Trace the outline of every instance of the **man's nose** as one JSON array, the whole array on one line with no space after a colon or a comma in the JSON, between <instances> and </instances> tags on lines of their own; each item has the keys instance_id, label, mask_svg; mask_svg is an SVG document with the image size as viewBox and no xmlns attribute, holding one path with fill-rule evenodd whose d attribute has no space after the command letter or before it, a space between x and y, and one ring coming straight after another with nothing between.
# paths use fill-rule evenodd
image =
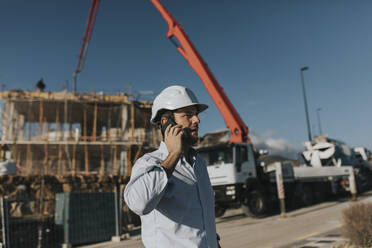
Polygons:
<instances>
[{"instance_id":1,"label":"man's nose","mask_svg":"<svg viewBox=\"0 0 372 248\"><path fill-rule=\"evenodd\" d=\"M198 123L199 125L200 121L200 120L198 116L196 115L195 114L192 118L192 123Z\"/></svg>"}]
</instances>

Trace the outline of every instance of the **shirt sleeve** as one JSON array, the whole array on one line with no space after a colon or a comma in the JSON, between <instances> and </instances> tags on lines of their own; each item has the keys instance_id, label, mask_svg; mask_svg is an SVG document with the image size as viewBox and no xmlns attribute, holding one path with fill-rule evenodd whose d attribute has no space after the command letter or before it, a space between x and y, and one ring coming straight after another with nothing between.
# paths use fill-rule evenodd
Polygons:
<instances>
[{"instance_id":1,"label":"shirt sleeve","mask_svg":"<svg viewBox=\"0 0 372 248\"><path fill-rule=\"evenodd\" d=\"M124 192L124 199L129 208L134 212L139 215L144 215L150 213L156 207L163 196L168 182L167 174L161 165L161 161L159 159L149 156L145 156L137 160L137 161L133 167L132 174L129 182L126 186Z\"/></svg>"}]
</instances>

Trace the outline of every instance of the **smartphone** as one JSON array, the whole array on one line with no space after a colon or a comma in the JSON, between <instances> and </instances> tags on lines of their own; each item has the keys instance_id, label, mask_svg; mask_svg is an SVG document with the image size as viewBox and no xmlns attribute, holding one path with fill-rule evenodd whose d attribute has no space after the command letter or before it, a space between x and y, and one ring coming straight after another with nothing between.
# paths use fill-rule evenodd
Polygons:
<instances>
[{"instance_id":1,"label":"smartphone","mask_svg":"<svg viewBox=\"0 0 372 248\"><path fill-rule=\"evenodd\" d=\"M173 126L177 125L173 119L171 118L169 118L165 124L161 127L161 131L164 138L165 134L165 131L166 129L169 125Z\"/></svg>"}]
</instances>

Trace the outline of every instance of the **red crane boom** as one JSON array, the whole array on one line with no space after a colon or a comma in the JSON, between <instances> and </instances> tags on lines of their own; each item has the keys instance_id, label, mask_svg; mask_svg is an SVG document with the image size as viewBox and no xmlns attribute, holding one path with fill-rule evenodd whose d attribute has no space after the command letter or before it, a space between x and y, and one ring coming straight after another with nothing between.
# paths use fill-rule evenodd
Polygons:
<instances>
[{"instance_id":1,"label":"red crane boom","mask_svg":"<svg viewBox=\"0 0 372 248\"><path fill-rule=\"evenodd\" d=\"M78 63L76 68L73 74L74 82L74 87L73 91L75 94L76 90L77 78L77 74L81 72L82 71L86 56L90 39L92 34L93 29L95 20L99 6L100 0L92 0L87 21L84 34L82 40L82 44L80 52L78 59Z\"/></svg>"},{"instance_id":2,"label":"red crane boom","mask_svg":"<svg viewBox=\"0 0 372 248\"><path fill-rule=\"evenodd\" d=\"M169 28L166 37L172 41L177 47L178 52L183 56L201 80L215 103L225 121L226 125L230 130L232 135L230 142L241 142L250 143L250 140L248 136L248 128L243 121L233 105L212 73L180 25L167 9L161 4L159 0L150 0L160 13L167 23ZM172 40L174 37L178 40L179 44Z\"/></svg>"}]
</instances>

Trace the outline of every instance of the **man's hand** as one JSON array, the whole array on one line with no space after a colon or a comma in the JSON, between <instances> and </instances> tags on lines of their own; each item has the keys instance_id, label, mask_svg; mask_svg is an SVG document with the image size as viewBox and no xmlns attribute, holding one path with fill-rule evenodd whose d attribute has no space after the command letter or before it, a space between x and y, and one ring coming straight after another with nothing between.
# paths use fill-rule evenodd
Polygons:
<instances>
[{"instance_id":1,"label":"man's hand","mask_svg":"<svg viewBox=\"0 0 372 248\"><path fill-rule=\"evenodd\" d=\"M184 131L183 130L181 125L177 125L173 126L169 125L166 129L165 131L164 138L164 143L166 144L168 152L168 156L162 163L163 168L164 168L167 173L168 178L171 176L182 152L182 136Z\"/></svg>"},{"instance_id":2,"label":"man's hand","mask_svg":"<svg viewBox=\"0 0 372 248\"><path fill-rule=\"evenodd\" d=\"M169 154L174 154L179 156L182 152L182 136L184 131L183 130L181 125L177 125L173 126L170 125L166 128L165 133L164 141L167 147Z\"/></svg>"}]
</instances>

